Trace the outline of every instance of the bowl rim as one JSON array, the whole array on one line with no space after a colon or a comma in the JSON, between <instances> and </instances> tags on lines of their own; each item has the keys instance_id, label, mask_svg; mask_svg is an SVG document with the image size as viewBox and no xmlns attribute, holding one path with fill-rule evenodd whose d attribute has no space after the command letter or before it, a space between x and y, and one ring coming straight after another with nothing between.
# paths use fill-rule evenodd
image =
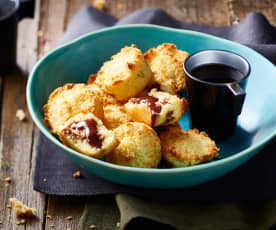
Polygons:
<instances>
[{"instance_id":1,"label":"bowl rim","mask_svg":"<svg viewBox=\"0 0 276 230\"><path fill-rule=\"evenodd\" d=\"M108 167L108 168L126 172L154 174L169 174L182 173L207 169L205 168L221 166L227 163L229 163L245 155L258 150L270 141L276 134L276 130L273 131L262 140L257 143L250 146L242 151L218 160L188 167L164 169L155 168L157 169L139 168L126 166L122 166L106 162L99 159L93 158L78 152L68 147L63 144L51 134L49 130L41 123L36 114L31 96L31 93L34 86L34 80L40 67L49 57L54 55L60 51L65 49L70 46L77 44L88 38L106 33L114 30L137 29L142 29L147 28L180 33L185 34L190 34L202 37L208 39L210 38L214 40L221 41L227 44L238 46L243 49L246 49L262 57L265 62L274 67L274 64L260 54L250 48L238 43L211 35L199 32L188 30L171 28L163 26L147 24L132 24L126 25L114 26L98 30L95 32L91 32L83 35L65 44L58 47L47 54L39 60L33 68L29 76L26 89L27 104L31 117L36 125L43 134L45 136L65 153L72 155L81 159L97 165L99 167Z\"/></svg>"}]
</instances>

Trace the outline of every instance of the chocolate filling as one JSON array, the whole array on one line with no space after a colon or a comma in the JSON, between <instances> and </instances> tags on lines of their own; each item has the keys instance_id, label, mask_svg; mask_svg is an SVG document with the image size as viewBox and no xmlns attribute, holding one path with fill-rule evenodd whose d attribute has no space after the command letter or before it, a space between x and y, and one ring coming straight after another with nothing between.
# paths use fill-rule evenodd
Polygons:
<instances>
[{"instance_id":1,"label":"chocolate filling","mask_svg":"<svg viewBox=\"0 0 276 230\"><path fill-rule=\"evenodd\" d=\"M159 83L155 82L151 85L150 89L151 87L152 89L155 88L158 90L162 89L161 88L161 85Z\"/></svg>"},{"instance_id":2,"label":"chocolate filling","mask_svg":"<svg viewBox=\"0 0 276 230\"><path fill-rule=\"evenodd\" d=\"M166 115L166 119L165 123L168 124L174 120L173 111L169 111Z\"/></svg>"},{"instance_id":3,"label":"chocolate filling","mask_svg":"<svg viewBox=\"0 0 276 230\"><path fill-rule=\"evenodd\" d=\"M81 136L82 141L83 140L86 140L90 145L94 147L101 148L102 144L102 138L100 134L98 133L97 128L97 122L93 119L87 119L87 120L76 122L70 125L65 131L67 134L71 134L74 137L80 137L80 136L70 130L78 130L82 132L83 132L84 135Z\"/></svg>"},{"instance_id":4,"label":"chocolate filling","mask_svg":"<svg viewBox=\"0 0 276 230\"><path fill-rule=\"evenodd\" d=\"M135 98L133 101L133 103L138 104L144 103L145 104L151 109L152 121L152 125L154 125L156 118L157 115L160 114L162 107L158 102L159 101L158 99L151 96L142 96L144 97Z\"/></svg>"},{"instance_id":5,"label":"chocolate filling","mask_svg":"<svg viewBox=\"0 0 276 230\"><path fill-rule=\"evenodd\" d=\"M169 98L164 98L162 102L161 100L161 104L165 105L169 103Z\"/></svg>"}]
</instances>

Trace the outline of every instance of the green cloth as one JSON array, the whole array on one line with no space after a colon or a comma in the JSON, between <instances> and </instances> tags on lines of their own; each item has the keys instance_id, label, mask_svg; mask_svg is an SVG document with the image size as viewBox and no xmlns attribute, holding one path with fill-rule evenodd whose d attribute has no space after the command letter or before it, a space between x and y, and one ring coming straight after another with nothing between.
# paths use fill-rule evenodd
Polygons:
<instances>
[{"instance_id":1,"label":"green cloth","mask_svg":"<svg viewBox=\"0 0 276 230\"><path fill-rule=\"evenodd\" d=\"M96 196L89 198L86 205L81 219L79 225L79 230L87 230L89 225L95 224L97 228L103 230L112 229L119 229L116 222L120 222L120 229L146 229L146 227L153 229L205 230L231 230L235 229L246 230L265 230L272 229L272 225L276 225L276 200L266 201L226 201L222 202L212 201L158 201L148 200L124 194L119 194L114 197L108 196Z\"/></svg>"},{"instance_id":2,"label":"green cloth","mask_svg":"<svg viewBox=\"0 0 276 230\"><path fill-rule=\"evenodd\" d=\"M103 195L99 196L93 196L88 199L86 204L81 218L79 224L78 229L81 230L87 230L92 229L88 227L93 224L94 225L95 225L97 230L111 230L116 229L118 230L117 225L117 224L120 220L120 215L118 207L117 207L115 199L113 195Z\"/></svg>"}]
</instances>

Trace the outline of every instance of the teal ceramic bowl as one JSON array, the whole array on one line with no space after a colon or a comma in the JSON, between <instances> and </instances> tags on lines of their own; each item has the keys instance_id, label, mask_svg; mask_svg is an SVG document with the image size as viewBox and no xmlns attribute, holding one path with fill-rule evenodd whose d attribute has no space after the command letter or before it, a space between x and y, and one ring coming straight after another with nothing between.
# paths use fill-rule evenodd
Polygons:
<instances>
[{"instance_id":1,"label":"teal ceramic bowl","mask_svg":"<svg viewBox=\"0 0 276 230\"><path fill-rule=\"evenodd\" d=\"M34 68L28 81L27 90L27 102L30 113L35 123L46 137L52 142L77 164L82 166L90 172L108 180L125 185L150 188L175 188L193 186L212 180L221 176L240 166L251 158L271 140L276 134L276 67L262 56L251 49L233 42L197 32L173 29L164 27L149 25L129 25L127 26L113 27L88 34L70 43L56 49L40 60ZM153 47L165 42L174 43L179 48L191 53L206 49L223 49L238 53L248 60L252 68L246 89L247 94L243 110L238 120L237 128L233 136L217 145L221 148L220 154L221 158L212 162L185 168L163 169L148 169L125 167L112 164L96 159L91 158L73 150L62 144L56 136L52 135L44 124L42 107L47 101L49 95L54 89L67 83L87 82L89 74L97 72L101 65L124 46L134 44L144 52ZM179 122L183 129L189 129L188 115L186 113Z\"/></svg>"}]
</instances>

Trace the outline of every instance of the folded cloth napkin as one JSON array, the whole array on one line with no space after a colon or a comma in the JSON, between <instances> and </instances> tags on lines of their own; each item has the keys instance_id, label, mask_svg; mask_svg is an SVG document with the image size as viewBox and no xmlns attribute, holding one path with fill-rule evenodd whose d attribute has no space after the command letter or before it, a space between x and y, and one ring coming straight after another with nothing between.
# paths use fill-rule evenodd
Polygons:
<instances>
[{"instance_id":1,"label":"folded cloth napkin","mask_svg":"<svg viewBox=\"0 0 276 230\"><path fill-rule=\"evenodd\" d=\"M243 201L238 202L232 201L225 201L221 202L215 201L165 201L161 202L156 200L147 200L124 194L117 194L115 198L108 196L94 196L89 198L84 209L84 212L79 223L79 230L87 230L91 224L96 225L97 229L115 229L120 226L120 229L128 230L145 229L171 230L175 229L182 230L262 230L276 230L276 217L275 213L276 207L276 200L255 202Z\"/></svg>"},{"instance_id":2,"label":"folded cloth napkin","mask_svg":"<svg viewBox=\"0 0 276 230\"><path fill-rule=\"evenodd\" d=\"M133 188L112 183L87 172L75 164L69 159L41 134L37 146L37 154L34 187L35 190L49 194L60 195L99 195L90 197L87 203L82 217L79 224L79 230L88 229L91 224L95 224L98 229L117 229L119 221L122 229L141 229L145 228L160 229L201 229L205 230L214 229L272 229L276 221L275 213L276 201L261 201L276 198L276 181L274 177L276 170L274 163L276 159L276 138L271 142L265 149L243 166L229 174L212 182L190 188L169 190L160 190ZM245 44L259 52L276 64L276 30L266 19L262 14L251 13L238 25L230 27L214 27L181 22L174 19L159 9L144 9L137 11L126 17L119 20L105 13L90 7L85 7L75 16L61 40L60 44L65 43L86 33L109 26L136 23L148 23L199 31L215 35ZM77 180L72 177L73 172L80 170L83 177ZM244 201L236 202L232 200L260 200L254 204ZM115 199L109 194L116 194ZM47 182L42 181L47 177Z\"/></svg>"},{"instance_id":3,"label":"folded cloth napkin","mask_svg":"<svg viewBox=\"0 0 276 230\"><path fill-rule=\"evenodd\" d=\"M61 195L91 195L104 194L127 193L147 197L153 197L163 199L200 199L204 200L247 199L272 199L276 198L276 180L273 178L276 173L276 167L273 165L276 160L276 138L260 153L246 164L228 175L209 183L191 188L168 190L161 190L141 189L124 186L109 182L85 171L70 160L53 144L41 134L40 134L37 146L37 154L34 187L35 190L48 194ZM226 38L247 44L263 54L276 64L276 28L270 25L266 19L262 14L254 13L249 14L239 25L228 27L214 27L203 25L191 24L178 21L174 19L161 10L157 9L143 9L135 12L126 17L119 20L103 12L90 7L85 7L74 17L59 44L63 44L85 33L109 26L131 23L150 23L180 28L191 29L217 35ZM76 180L71 176L77 170L81 171L83 178ZM45 177L48 182L43 182Z\"/></svg>"}]
</instances>

